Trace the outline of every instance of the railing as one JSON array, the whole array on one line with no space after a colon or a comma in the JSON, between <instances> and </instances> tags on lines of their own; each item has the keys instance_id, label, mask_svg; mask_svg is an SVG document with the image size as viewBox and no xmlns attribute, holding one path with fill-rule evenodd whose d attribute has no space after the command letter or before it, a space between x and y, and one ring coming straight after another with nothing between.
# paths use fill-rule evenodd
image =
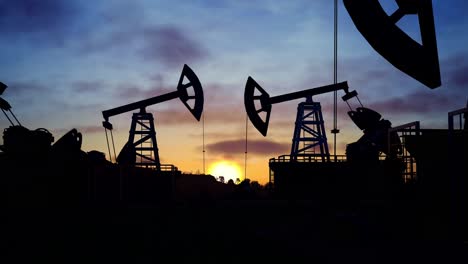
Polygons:
<instances>
[{"instance_id":1,"label":"railing","mask_svg":"<svg viewBox=\"0 0 468 264\"><path fill-rule=\"evenodd\" d=\"M178 168L172 164L161 164L161 171L178 171Z\"/></svg>"},{"instance_id":2,"label":"railing","mask_svg":"<svg viewBox=\"0 0 468 264\"><path fill-rule=\"evenodd\" d=\"M455 238L461 238L463 233L459 230L466 230L467 215L466 211L467 205L467 183L466 177L467 173L466 160L466 156L467 150L465 149L466 145L468 129L468 101L467 106L461 109L453 111L448 113L448 139L449 155L450 183L450 192L451 206L450 221L452 236ZM456 141L457 134L463 138ZM465 246L467 244L465 236ZM461 153L462 157L459 156Z\"/></svg>"},{"instance_id":3,"label":"railing","mask_svg":"<svg viewBox=\"0 0 468 264\"><path fill-rule=\"evenodd\" d=\"M454 130L459 130L466 129L468 126L466 118L468 115L468 107L460 109L448 113L449 132L451 132ZM458 121L458 124L456 126L456 121ZM454 119L458 116L457 120Z\"/></svg>"},{"instance_id":4,"label":"railing","mask_svg":"<svg viewBox=\"0 0 468 264\"><path fill-rule=\"evenodd\" d=\"M278 163L286 162L334 162L335 160L334 156L330 156L330 157L329 161L326 159L322 159L322 155L316 154L304 154L300 155L297 155L297 158L292 159L291 155L282 155L276 158L271 158L268 163L273 163L280 162ZM336 162L345 162L346 160L346 155L336 155Z\"/></svg>"},{"instance_id":5,"label":"railing","mask_svg":"<svg viewBox=\"0 0 468 264\"><path fill-rule=\"evenodd\" d=\"M172 164L160 164L161 171L169 171L174 172L178 171L178 167L177 167ZM138 167L152 169L152 170L156 170L156 165L153 163L149 163L145 164L139 164Z\"/></svg>"},{"instance_id":6,"label":"railing","mask_svg":"<svg viewBox=\"0 0 468 264\"><path fill-rule=\"evenodd\" d=\"M411 136L420 136L421 134L419 121L412 122L402 125L395 127L389 129L388 134L388 152L390 155L400 159L403 161L405 166L402 177L405 183L409 183L417 180L418 176L418 165L414 157L408 151L406 145L406 137ZM396 132L399 138L400 138L400 142L392 142L391 134ZM400 153L391 153L396 150L400 150Z\"/></svg>"}]
</instances>

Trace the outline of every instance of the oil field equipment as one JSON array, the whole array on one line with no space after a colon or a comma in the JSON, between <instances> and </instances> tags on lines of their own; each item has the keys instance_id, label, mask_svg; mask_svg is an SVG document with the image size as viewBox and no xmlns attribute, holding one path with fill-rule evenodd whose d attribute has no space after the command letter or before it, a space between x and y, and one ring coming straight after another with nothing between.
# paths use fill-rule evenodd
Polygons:
<instances>
[{"instance_id":1,"label":"oil field equipment","mask_svg":"<svg viewBox=\"0 0 468 264\"><path fill-rule=\"evenodd\" d=\"M0 97L0 108L12 126L21 126L21 124L16 117L13 112L11 106L7 101ZM7 85L1 82L0 83L0 95L4 94L3 93L8 87ZM10 114L12 118L10 118L10 116L6 113L8 113ZM16 121L16 123L14 122L12 121Z\"/></svg>"},{"instance_id":2,"label":"oil field equipment","mask_svg":"<svg viewBox=\"0 0 468 264\"><path fill-rule=\"evenodd\" d=\"M389 62L398 69L432 89L441 86L441 79L433 12L432 4L432 0L395 0L398 5L398 9L393 14L389 15L385 12L378 0L343 0L344 5L348 12L356 27L372 47ZM407 15L417 15L418 15L422 44L418 43L397 26L396 23L403 17Z\"/></svg>"},{"instance_id":3,"label":"oil field equipment","mask_svg":"<svg viewBox=\"0 0 468 264\"><path fill-rule=\"evenodd\" d=\"M54 139L53 135L46 128L40 128L33 130L28 129L22 125L12 111L12 106L4 99L0 97L0 108L10 123L10 127L4 129L3 136L3 144L0 148L2 151L10 155L23 155L28 153L45 156L44 154L50 151L55 154L60 155L66 152L75 151L81 150L82 136L76 129L73 129L68 132L53 145ZM0 82L0 94L1 96L8 86Z\"/></svg>"},{"instance_id":4,"label":"oil field equipment","mask_svg":"<svg viewBox=\"0 0 468 264\"><path fill-rule=\"evenodd\" d=\"M273 104L279 103L302 98L306 98L306 102L299 103L292 143L291 152L291 160L297 160L298 156L304 156L311 155L310 151L316 148L319 148L319 153L313 153L312 155L328 161L329 159L329 154L324 122L319 102L313 102L312 96L340 90L344 90L346 94L341 98L345 101L357 96L357 92L353 91L349 92L347 82L338 83L277 96L272 97L251 77L249 77L246 84L244 98L244 102L247 114L252 123L255 127L262 135L266 136L268 128L271 110ZM256 102L259 102L260 108L256 109ZM260 95L255 95L257 91ZM264 118L260 115L263 114Z\"/></svg>"},{"instance_id":5,"label":"oil field equipment","mask_svg":"<svg viewBox=\"0 0 468 264\"><path fill-rule=\"evenodd\" d=\"M133 114L128 140L116 159L119 164L125 164L133 166L145 166L154 167L160 172L161 166L156 138L156 131L154 125L154 119L152 114L146 112L146 107L174 99L178 97L188 109L193 116L199 121L202 115L204 102L203 89L197 76L189 66L184 65L177 87L176 91L171 92L111 109L102 112L104 118L103 125L105 129L107 139L107 130L110 130L112 143L114 147L112 132L113 127L109 120L110 117L131 111L139 109L139 112ZM189 87L193 87L193 93L189 93ZM136 139L136 135L140 135L141 139ZM109 146L109 156L111 150Z\"/></svg>"},{"instance_id":6,"label":"oil field equipment","mask_svg":"<svg viewBox=\"0 0 468 264\"><path fill-rule=\"evenodd\" d=\"M349 111L348 114L357 127L363 131L364 135L357 141L347 145L346 152L348 161L353 161L362 160L366 162L379 160L380 153L386 154L388 158L394 158L402 152L400 140L396 132L390 132L391 127L391 122L382 118L381 114L371 109L363 107L359 107L354 111Z\"/></svg>"},{"instance_id":7,"label":"oil field equipment","mask_svg":"<svg viewBox=\"0 0 468 264\"><path fill-rule=\"evenodd\" d=\"M53 136L47 129L41 128L32 131L22 126L12 110L12 106L4 99L0 97L0 108L9 122L11 126L4 129L3 136L4 141L2 146L0 146L0 150L10 154L20 154L26 152L44 152L48 150L54 140ZM1 96L8 86L0 82L0 94Z\"/></svg>"}]
</instances>

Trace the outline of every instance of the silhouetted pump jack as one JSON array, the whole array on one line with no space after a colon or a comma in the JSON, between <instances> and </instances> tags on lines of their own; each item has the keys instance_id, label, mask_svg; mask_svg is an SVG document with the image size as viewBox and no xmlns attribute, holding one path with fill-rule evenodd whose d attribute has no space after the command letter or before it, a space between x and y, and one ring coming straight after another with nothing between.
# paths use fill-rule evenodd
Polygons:
<instances>
[{"instance_id":1,"label":"silhouetted pump jack","mask_svg":"<svg viewBox=\"0 0 468 264\"><path fill-rule=\"evenodd\" d=\"M176 91L154 97L122 106L107 110L102 112L104 119L103 124L104 128L112 131L113 127L109 120L110 117L131 111L139 109L139 112L133 114L129 137L128 141L123 148L117 158L118 164L155 166L158 171L161 170L161 167L156 139L156 132L154 126L153 114L146 112L146 107L174 99L179 98L197 120L200 120L203 110L204 99L202 87L197 76L189 66L184 65L177 87ZM135 135L141 135L140 139L135 140ZM193 87L193 93L189 93L189 87ZM137 156L140 156L140 162L137 162ZM139 125L141 130L137 130L137 125ZM188 103L193 101L193 105Z\"/></svg>"},{"instance_id":2,"label":"silhouetted pump jack","mask_svg":"<svg viewBox=\"0 0 468 264\"><path fill-rule=\"evenodd\" d=\"M398 69L432 89L439 87L441 84L441 80L436 37L432 4L432 0L395 0L399 7L391 16L387 15L378 0L343 0L344 5L357 28L367 41L377 52ZM422 44L418 43L397 26L396 23L406 15L418 15Z\"/></svg>"},{"instance_id":3,"label":"silhouetted pump jack","mask_svg":"<svg viewBox=\"0 0 468 264\"><path fill-rule=\"evenodd\" d=\"M251 77L249 76L245 86L244 103L247 114L254 127L265 137L267 133L272 105L275 104L298 99L303 98L312 98L312 96L331 92L341 90L345 91L346 95L342 97L344 101L346 101L358 95L356 91L348 92L349 88L347 82L343 82L305 90L272 97ZM259 110L256 108L256 104L259 100L260 106ZM264 112L265 116L264 119L259 115ZM261 94L256 95L257 91Z\"/></svg>"}]
</instances>

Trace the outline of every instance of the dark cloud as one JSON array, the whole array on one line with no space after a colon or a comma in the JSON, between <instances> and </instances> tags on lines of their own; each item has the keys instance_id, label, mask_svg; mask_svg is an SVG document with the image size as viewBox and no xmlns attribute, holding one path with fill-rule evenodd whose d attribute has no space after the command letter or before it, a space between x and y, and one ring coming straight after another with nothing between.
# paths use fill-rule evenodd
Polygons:
<instances>
[{"instance_id":1,"label":"dark cloud","mask_svg":"<svg viewBox=\"0 0 468 264\"><path fill-rule=\"evenodd\" d=\"M387 84L392 83L388 81L396 76L394 76L394 71L392 71L381 69L373 68L375 69L370 69L367 71L362 72L362 73L357 75L357 77L354 81L353 85L371 84L380 83Z\"/></svg>"},{"instance_id":2,"label":"dark cloud","mask_svg":"<svg viewBox=\"0 0 468 264\"><path fill-rule=\"evenodd\" d=\"M112 49L116 47L120 47L122 48L130 46L134 42L140 38L142 34L141 30L136 29L134 30L127 30L119 29L119 30L109 33L103 36L100 34L95 40L89 34L88 39L81 40L80 45L81 45L78 50L81 54L86 54L99 53L107 51Z\"/></svg>"},{"instance_id":3,"label":"dark cloud","mask_svg":"<svg viewBox=\"0 0 468 264\"><path fill-rule=\"evenodd\" d=\"M208 84L204 86L204 112L206 125L221 124L242 124L245 119L245 111L242 102L242 98L231 96L225 92L230 88L217 84ZM194 124L196 121L188 110L179 99L175 99L168 102L164 103L164 109L154 110L154 115L158 123L169 125ZM116 94L119 99L125 99L130 103L129 97L133 100L141 100L167 93L172 92L176 90L176 84L168 86L157 81L152 88L144 89L138 86L126 85L120 85ZM193 101L188 101L189 104ZM153 109L147 109L153 111Z\"/></svg>"},{"instance_id":4,"label":"dark cloud","mask_svg":"<svg viewBox=\"0 0 468 264\"><path fill-rule=\"evenodd\" d=\"M194 125L198 122L197 121L184 105L179 101L178 102L174 102L179 104L179 108L177 109L173 108L166 110L156 111L154 112L155 120L157 123L167 125L173 125L177 126L185 124Z\"/></svg>"},{"instance_id":5,"label":"dark cloud","mask_svg":"<svg viewBox=\"0 0 468 264\"><path fill-rule=\"evenodd\" d=\"M74 92L81 93L94 92L103 88L104 87L104 83L100 81L76 81L71 84L72 88Z\"/></svg>"},{"instance_id":6,"label":"dark cloud","mask_svg":"<svg viewBox=\"0 0 468 264\"><path fill-rule=\"evenodd\" d=\"M448 58L442 62L444 67L445 65L447 69L443 74L443 80L448 84L443 86L455 87L457 89L462 89L466 91L468 86L468 54L457 54L459 55ZM443 89L444 87L440 88Z\"/></svg>"},{"instance_id":7,"label":"dark cloud","mask_svg":"<svg viewBox=\"0 0 468 264\"><path fill-rule=\"evenodd\" d=\"M379 112L384 116L393 113L401 115L406 114L424 114L445 112L448 109L456 109L460 102L460 98L465 101L468 96L468 54L462 52L446 58L441 58L440 62L441 66L442 86L433 90L428 89L422 85L418 85L413 90L411 86L404 88L412 83L407 83L407 76L398 71L389 69L382 67L373 59L364 57L360 58L345 58L343 64L341 78L349 80L349 85L351 90L357 90L360 98L365 107L368 107ZM322 111L327 112L332 111L332 104L326 98L322 103ZM349 110L344 102L339 100L338 110L345 115ZM351 102L353 108L359 106L354 99Z\"/></svg>"},{"instance_id":8,"label":"dark cloud","mask_svg":"<svg viewBox=\"0 0 468 264\"><path fill-rule=\"evenodd\" d=\"M248 140L248 153L252 154L263 155L269 155L281 153L285 153L289 151L290 145L269 140ZM205 149L210 152L221 154L236 154L245 152L245 139L238 139L234 140L220 141L215 143L207 144Z\"/></svg>"},{"instance_id":9,"label":"dark cloud","mask_svg":"<svg viewBox=\"0 0 468 264\"><path fill-rule=\"evenodd\" d=\"M384 96L390 94L396 90L395 87L399 85L406 80L409 80L409 78L397 70L391 67L386 63L382 63L381 59L377 57L373 57L363 56L364 57L350 58L344 58L342 63L339 64L339 80L347 80L350 90L355 90L359 93L359 97L362 99L366 97Z\"/></svg>"},{"instance_id":10,"label":"dark cloud","mask_svg":"<svg viewBox=\"0 0 468 264\"><path fill-rule=\"evenodd\" d=\"M441 112L456 105L456 101L459 99L458 97L445 94L438 94L433 91L417 91L404 96L398 97L394 97L387 100L379 101L370 104L370 108L380 111L382 113L386 112L390 113L403 114L424 114L436 112Z\"/></svg>"},{"instance_id":11,"label":"dark cloud","mask_svg":"<svg viewBox=\"0 0 468 264\"><path fill-rule=\"evenodd\" d=\"M78 12L78 8L68 1L54 0L43 0L39 1L33 0L16 0L12 1L0 1L0 32L4 36L14 37L23 36L29 36L40 37L41 41L53 42L57 44L62 44L69 31L70 27L75 23Z\"/></svg>"},{"instance_id":12,"label":"dark cloud","mask_svg":"<svg viewBox=\"0 0 468 264\"><path fill-rule=\"evenodd\" d=\"M124 99L130 99L139 97L143 95L144 96L146 96L146 93L147 91L138 86L134 85L119 85L119 86L117 89L117 97Z\"/></svg>"},{"instance_id":13,"label":"dark cloud","mask_svg":"<svg viewBox=\"0 0 468 264\"><path fill-rule=\"evenodd\" d=\"M205 132L205 137L206 139L217 140L231 138L236 138L240 135L241 135L246 132L242 130L242 133L238 131L221 131L219 132ZM193 132L188 134L189 137L197 138L201 138L203 137L203 133L202 132L196 133L192 131ZM255 136L258 134L254 134L250 132L249 132L249 136Z\"/></svg>"},{"instance_id":14,"label":"dark cloud","mask_svg":"<svg viewBox=\"0 0 468 264\"><path fill-rule=\"evenodd\" d=\"M47 91L51 91L53 89L51 88L46 86L39 83L40 82L28 81L20 81L16 82L13 82L9 84L7 89L4 93L5 96L23 96L34 95L38 93L47 93Z\"/></svg>"},{"instance_id":15,"label":"dark cloud","mask_svg":"<svg viewBox=\"0 0 468 264\"><path fill-rule=\"evenodd\" d=\"M233 107L228 106L226 107L211 107L208 109L204 108L205 120L206 125L222 124L226 125L237 124L242 124L245 119L245 113L243 108ZM155 111L154 115L157 116L157 122L167 125L171 125L194 124L196 121L193 116L188 110L180 101L176 99L176 100L171 108L159 111Z\"/></svg>"},{"instance_id":16,"label":"dark cloud","mask_svg":"<svg viewBox=\"0 0 468 264\"><path fill-rule=\"evenodd\" d=\"M468 97L468 54L462 53L451 57L441 60L442 69L442 75L443 83L441 87L433 90L429 90L423 87L418 87L417 91L408 94L370 103L370 107L383 112L402 114L416 114L439 113L445 112L449 109L457 109L464 106L464 102Z\"/></svg>"},{"instance_id":17,"label":"dark cloud","mask_svg":"<svg viewBox=\"0 0 468 264\"><path fill-rule=\"evenodd\" d=\"M123 99L128 99L130 104L131 100L141 100L145 99L164 94L175 91L175 88L171 89L166 87L155 87L146 89L136 85L128 84L122 84L117 86L116 93L117 97Z\"/></svg>"},{"instance_id":18,"label":"dark cloud","mask_svg":"<svg viewBox=\"0 0 468 264\"><path fill-rule=\"evenodd\" d=\"M160 61L164 64L170 66L180 66L181 64L194 62L204 58L207 54L206 53L199 43L194 40L186 33L174 26L162 26L160 27L156 27L148 28L143 31L143 36L144 45L140 53L145 60Z\"/></svg>"},{"instance_id":19,"label":"dark cloud","mask_svg":"<svg viewBox=\"0 0 468 264\"><path fill-rule=\"evenodd\" d=\"M180 65L192 63L198 61L208 56L207 52L198 41L195 40L192 35L175 26L171 25L146 26L138 25L137 28L128 29L121 29L117 30L97 39L90 39L83 41L79 49L80 53L85 54L104 52L114 48L127 48L133 46L137 46L137 54L143 61L157 62L170 67L180 67Z\"/></svg>"},{"instance_id":20,"label":"dark cloud","mask_svg":"<svg viewBox=\"0 0 468 264\"><path fill-rule=\"evenodd\" d=\"M159 73L154 73L156 74L152 74L148 76L148 79L157 83L162 84L164 80L164 79L163 75Z\"/></svg>"},{"instance_id":21,"label":"dark cloud","mask_svg":"<svg viewBox=\"0 0 468 264\"><path fill-rule=\"evenodd\" d=\"M92 108L99 106L96 104L92 104L87 101L79 103L73 100L67 102L61 98L63 96L67 94L64 90L59 87L56 83L51 82L50 84L46 85L42 82L38 81L27 80L23 81L12 82L8 84L8 87L4 94L7 97L23 100L25 102L30 101L37 104L57 107L61 109L79 109L77 110ZM70 91L77 93L92 93L104 87L104 83L100 81L75 81L65 88L71 87Z\"/></svg>"},{"instance_id":22,"label":"dark cloud","mask_svg":"<svg viewBox=\"0 0 468 264\"><path fill-rule=\"evenodd\" d=\"M102 133L104 130L105 129L101 126L79 126L81 127L76 127L77 131L83 133Z\"/></svg>"},{"instance_id":23,"label":"dark cloud","mask_svg":"<svg viewBox=\"0 0 468 264\"><path fill-rule=\"evenodd\" d=\"M75 126L77 127L73 127L79 132L83 134L98 133L102 133L104 130L105 129L101 126ZM63 134L67 133L73 129L71 128L60 128L56 129L52 129L51 132L54 134Z\"/></svg>"},{"instance_id":24,"label":"dark cloud","mask_svg":"<svg viewBox=\"0 0 468 264\"><path fill-rule=\"evenodd\" d=\"M451 84L453 88L460 91L461 93L463 90L468 97L468 65L466 66L458 69L454 71L450 77L451 78L449 84Z\"/></svg>"}]
</instances>

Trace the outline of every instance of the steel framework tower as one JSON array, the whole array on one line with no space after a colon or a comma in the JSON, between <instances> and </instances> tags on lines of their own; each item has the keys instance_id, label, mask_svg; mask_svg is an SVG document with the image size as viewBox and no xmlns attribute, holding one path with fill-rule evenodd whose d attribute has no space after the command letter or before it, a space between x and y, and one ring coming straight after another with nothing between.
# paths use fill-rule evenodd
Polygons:
<instances>
[{"instance_id":1,"label":"steel framework tower","mask_svg":"<svg viewBox=\"0 0 468 264\"><path fill-rule=\"evenodd\" d=\"M322 113L320 102L313 102L312 97L307 97L306 101L299 104L297 114L292 142L291 155L291 160L297 160L299 156L308 157L313 159L318 158L324 161L330 161L330 157Z\"/></svg>"},{"instance_id":2,"label":"steel framework tower","mask_svg":"<svg viewBox=\"0 0 468 264\"><path fill-rule=\"evenodd\" d=\"M159 155L156 138L156 133L154 125L154 119L152 113L139 112L141 113L133 113L131 126L129 136L128 143L133 143L133 147L135 152L136 157L135 165L142 166L155 166L157 170L160 170L161 165L160 162Z\"/></svg>"}]
</instances>

